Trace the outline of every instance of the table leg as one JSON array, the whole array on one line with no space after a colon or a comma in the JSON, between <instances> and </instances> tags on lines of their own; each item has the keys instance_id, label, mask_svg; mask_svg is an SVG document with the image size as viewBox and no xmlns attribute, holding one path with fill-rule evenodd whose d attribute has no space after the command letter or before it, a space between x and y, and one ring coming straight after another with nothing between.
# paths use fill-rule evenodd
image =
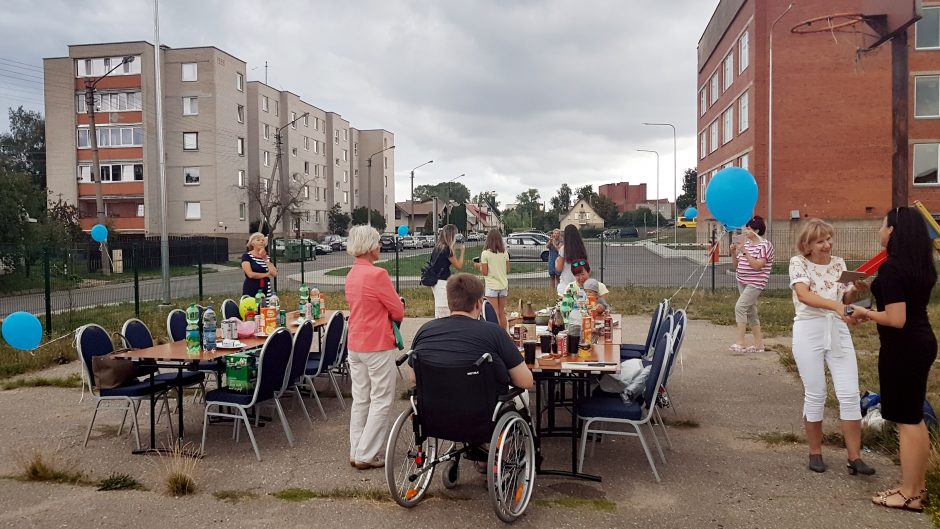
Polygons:
<instances>
[{"instance_id":1,"label":"table leg","mask_svg":"<svg viewBox=\"0 0 940 529\"><path fill-rule=\"evenodd\" d=\"M541 464L542 460L541 451L541 435L542 431L541 424L541 399L542 382L545 381L536 377L535 406L535 432L534 439L536 458L536 473L541 472Z\"/></svg>"},{"instance_id":2,"label":"table leg","mask_svg":"<svg viewBox=\"0 0 940 529\"><path fill-rule=\"evenodd\" d=\"M182 449L184 436L183 405L184 396L183 389L183 380L182 376L183 368L181 364L178 369L177 385L178 395L177 407L178 415L178 445L180 449Z\"/></svg>"}]
</instances>

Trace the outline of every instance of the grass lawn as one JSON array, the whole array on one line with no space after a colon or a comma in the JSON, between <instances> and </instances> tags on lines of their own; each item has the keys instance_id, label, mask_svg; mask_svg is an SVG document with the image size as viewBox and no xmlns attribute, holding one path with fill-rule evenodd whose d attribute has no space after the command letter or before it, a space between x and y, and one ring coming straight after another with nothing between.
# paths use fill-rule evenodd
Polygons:
<instances>
[{"instance_id":1,"label":"grass lawn","mask_svg":"<svg viewBox=\"0 0 940 529\"><path fill-rule=\"evenodd\" d=\"M32 266L28 277L22 269L12 273L0 275L0 294L15 294L44 290L44 278L41 264ZM53 291L79 287L83 281L90 280L110 283L133 282L133 271L126 268L124 273L118 274L113 273L108 277L99 272L93 272L81 271L72 278L67 278L57 274L53 274L49 282ZM198 266L170 266L170 277L190 276L198 273ZM139 270L139 280L157 278L161 277L161 270L158 268ZM203 266L203 274L216 272L216 270Z\"/></svg>"},{"instance_id":2,"label":"grass lawn","mask_svg":"<svg viewBox=\"0 0 940 529\"><path fill-rule=\"evenodd\" d=\"M399 258L400 276L420 276L422 269L430 257L430 253ZM547 264L542 262L510 262L510 273L538 272L547 270ZM472 259L481 255L483 246L466 247L463 271L476 274L476 270L472 267ZM375 263L377 266L386 270L394 277L396 266L394 253L383 253L381 258L389 260ZM348 273L351 267L344 267L327 272L325 275L345 277Z\"/></svg>"}]
</instances>

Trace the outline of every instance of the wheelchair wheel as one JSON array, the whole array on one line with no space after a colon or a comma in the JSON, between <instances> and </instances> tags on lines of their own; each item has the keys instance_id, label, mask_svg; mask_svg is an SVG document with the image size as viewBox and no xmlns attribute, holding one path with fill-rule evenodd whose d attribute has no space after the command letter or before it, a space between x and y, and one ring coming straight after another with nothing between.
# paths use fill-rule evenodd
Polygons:
<instances>
[{"instance_id":1,"label":"wheelchair wheel","mask_svg":"<svg viewBox=\"0 0 940 529\"><path fill-rule=\"evenodd\" d=\"M453 459L445 464L442 475L442 484L447 489L452 489L457 486L459 478L459 459Z\"/></svg>"},{"instance_id":2,"label":"wheelchair wheel","mask_svg":"<svg viewBox=\"0 0 940 529\"><path fill-rule=\"evenodd\" d=\"M490 500L498 517L504 522L512 522L524 513L534 488L535 470L535 449L532 431L528 422L517 411L509 411L500 417L492 435L488 457L487 482Z\"/></svg>"},{"instance_id":3,"label":"wheelchair wheel","mask_svg":"<svg viewBox=\"0 0 940 529\"><path fill-rule=\"evenodd\" d=\"M394 500L403 507L410 508L417 504L426 492L433 475L434 468L430 463L436 458L437 439L427 438L420 446L416 444L412 423L413 409L409 408L398 417L391 430L386 450L385 470L388 489Z\"/></svg>"}]
</instances>

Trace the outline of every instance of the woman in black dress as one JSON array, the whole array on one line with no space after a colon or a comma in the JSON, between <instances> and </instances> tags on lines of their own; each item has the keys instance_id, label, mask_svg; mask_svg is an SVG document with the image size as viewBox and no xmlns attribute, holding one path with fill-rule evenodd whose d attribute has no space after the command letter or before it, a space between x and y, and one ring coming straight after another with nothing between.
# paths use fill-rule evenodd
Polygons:
<instances>
[{"instance_id":1,"label":"woman in black dress","mask_svg":"<svg viewBox=\"0 0 940 529\"><path fill-rule=\"evenodd\" d=\"M277 268L271 263L267 253L267 238L261 233L253 233L249 238L246 245L247 251L243 254L241 266L245 275L245 279L243 283L243 295L254 297L260 289L267 300L273 292L270 279L277 276Z\"/></svg>"},{"instance_id":2,"label":"woman in black dress","mask_svg":"<svg viewBox=\"0 0 940 529\"><path fill-rule=\"evenodd\" d=\"M899 487L877 493L871 500L877 505L922 512L925 499L925 480L929 451L929 435L924 422L923 409L929 371L936 357L937 343L929 321L926 307L937 278L932 255L932 243L928 235L924 219L914 208L902 207L893 209L887 215L879 233L881 244L886 248L888 257L871 286L877 305L877 311L854 307L854 316L863 321L870 320L876 322L880 341L879 364L882 416L887 420L897 423L900 441L901 483Z\"/></svg>"}]
</instances>

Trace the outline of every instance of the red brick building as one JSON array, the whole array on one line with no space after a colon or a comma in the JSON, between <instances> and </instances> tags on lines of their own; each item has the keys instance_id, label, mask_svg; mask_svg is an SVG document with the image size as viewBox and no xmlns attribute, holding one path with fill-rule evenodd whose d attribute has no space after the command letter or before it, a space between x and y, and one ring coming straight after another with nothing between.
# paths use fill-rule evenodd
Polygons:
<instances>
[{"instance_id":1,"label":"red brick building","mask_svg":"<svg viewBox=\"0 0 940 529\"><path fill-rule=\"evenodd\" d=\"M647 202L647 183L632 185L627 182L620 182L611 184L603 184L599 186L599 195L604 196L612 200L617 206L619 213L636 210L638 204Z\"/></svg>"},{"instance_id":2,"label":"red brick building","mask_svg":"<svg viewBox=\"0 0 940 529\"><path fill-rule=\"evenodd\" d=\"M856 50L867 45L861 35L844 33L793 34L790 28L805 20L829 14L862 12L863 0L800 0L779 21L773 31L773 69L772 212L776 230L789 230L789 220L817 216L845 225L869 225L879 220L891 204L891 44L856 58ZM764 0L721 0L698 44L697 111L699 198L702 219L710 218L703 199L709 181L719 169L732 165L747 168L756 178L760 192L755 214L768 216L768 161L770 25L787 9L787 3ZM940 0L923 1L923 19L908 30L910 87L908 187L910 201L921 200L931 211L940 211L940 183L937 176L940 138Z\"/></svg>"}]
</instances>

